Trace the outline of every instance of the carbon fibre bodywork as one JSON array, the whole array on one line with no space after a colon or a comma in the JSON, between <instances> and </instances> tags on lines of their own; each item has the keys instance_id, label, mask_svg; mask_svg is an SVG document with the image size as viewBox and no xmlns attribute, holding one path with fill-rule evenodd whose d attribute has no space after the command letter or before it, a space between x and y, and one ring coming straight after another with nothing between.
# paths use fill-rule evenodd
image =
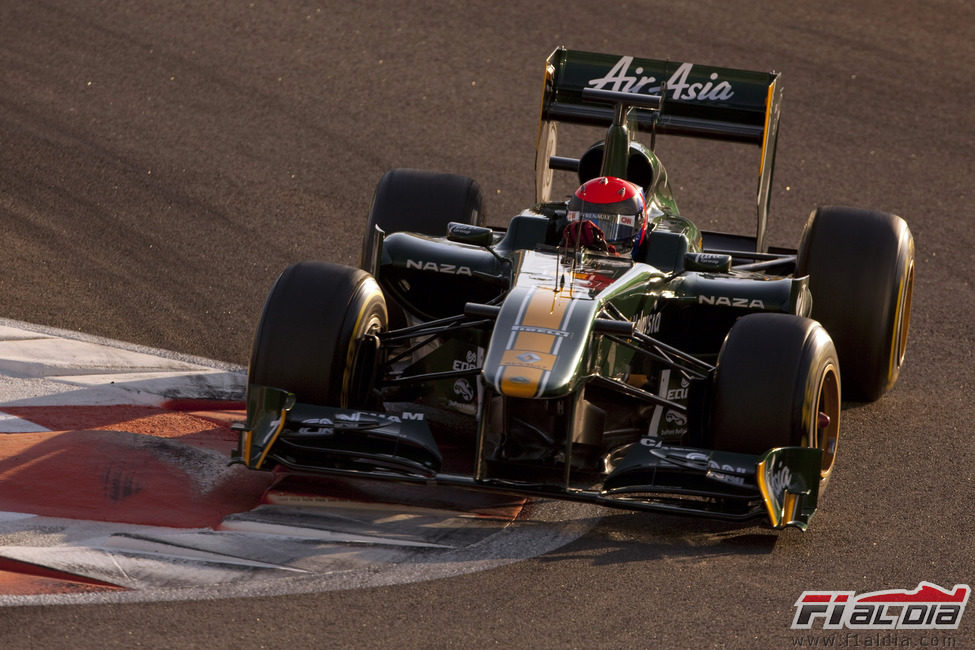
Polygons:
<instances>
[{"instance_id":1,"label":"carbon fibre bodywork","mask_svg":"<svg viewBox=\"0 0 975 650\"><path fill-rule=\"evenodd\" d=\"M715 378L729 332L741 318L754 314L780 314L806 321L812 305L808 276L795 277L796 250L768 248L765 232L781 90L778 75L557 49L547 60L536 166L537 204L513 217L505 229L451 222L441 234L368 231L362 264L390 309L392 328L367 332L350 346L344 378L354 397L343 404L296 400L294 386L249 383L247 420L232 459L249 467L456 486L600 503L610 506L742 520L766 516L773 527L806 527L818 504L820 486L832 470L839 416L838 370L832 365L835 399L798 394L809 435L766 448L715 446ZM760 147L756 236L702 231L679 213L666 173L651 146L657 133L722 138ZM621 176L639 184L646 194L650 231L634 260L561 244L567 204L548 200L553 170L573 171L583 181L596 176ZM607 136L576 159L555 154L558 123L605 125ZM650 148L634 141L637 129L651 132Z\"/></svg>"}]
</instances>

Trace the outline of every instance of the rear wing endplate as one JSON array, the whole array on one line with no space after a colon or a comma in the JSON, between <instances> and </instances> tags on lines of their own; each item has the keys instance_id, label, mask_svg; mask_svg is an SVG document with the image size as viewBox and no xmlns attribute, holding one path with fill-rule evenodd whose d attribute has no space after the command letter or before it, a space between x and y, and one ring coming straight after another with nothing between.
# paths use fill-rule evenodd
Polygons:
<instances>
[{"instance_id":1,"label":"rear wing endplate","mask_svg":"<svg viewBox=\"0 0 975 650\"><path fill-rule=\"evenodd\" d=\"M644 95L661 95L664 99L659 110L635 107L630 112L630 120L638 129L655 133L719 139L757 145L761 148L757 197L758 228L757 251L766 251L765 237L781 99L780 74L768 73L606 54L593 53L559 48L547 58L536 157L536 201L550 201L552 170L550 160L555 154L558 122L608 127L613 121L615 107L602 103L594 103L583 98L583 90L589 88Z\"/></svg>"}]
</instances>

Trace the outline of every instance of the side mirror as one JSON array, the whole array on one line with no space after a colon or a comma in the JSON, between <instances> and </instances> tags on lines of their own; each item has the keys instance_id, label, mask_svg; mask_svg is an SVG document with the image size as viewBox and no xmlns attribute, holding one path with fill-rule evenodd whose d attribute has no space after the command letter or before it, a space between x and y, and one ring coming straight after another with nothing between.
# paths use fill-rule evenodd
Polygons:
<instances>
[{"instance_id":1,"label":"side mirror","mask_svg":"<svg viewBox=\"0 0 975 650\"><path fill-rule=\"evenodd\" d=\"M449 222L447 229L447 237L449 241L479 246L490 246L493 242L494 233L491 228L456 222Z\"/></svg>"}]
</instances>

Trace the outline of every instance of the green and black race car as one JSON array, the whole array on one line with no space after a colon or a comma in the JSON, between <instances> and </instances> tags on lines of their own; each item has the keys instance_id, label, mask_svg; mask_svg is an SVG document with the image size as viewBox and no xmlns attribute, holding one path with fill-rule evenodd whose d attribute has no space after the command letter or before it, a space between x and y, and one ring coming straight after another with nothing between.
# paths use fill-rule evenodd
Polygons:
<instances>
[{"instance_id":1,"label":"green and black race car","mask_svg":"<svg viewBox=\"0 0 975 650\"><path fill-rule=\"evenodd\" d=\"M767 515L773 527L806 527L835 462L842 400L875 400L894 385L905 355L913 282L914 239L902 218L879 212L830 206L812 212L796 251L769 247L765 235L781 95L780 75L559 49L547 59L536 163L536 205L513 217L505 230L482 226L481 193L475 181L456 175L401 169L388 172L377 186L365 232L361 269L320 262L301 262L284 271L270 292L256 333L248 376L247 415L232 461L257 469L445 485L598 503L610 506L742 520ZM659 134L714 138L755 145L760 151L756 236L702 231L680 213L653 143ZM605 137L576 159L556 155L557 126L574 124L605 127ZM574 172L582 185L569 202L550 201L553 169Z\"/></svg>"}]
</instances>

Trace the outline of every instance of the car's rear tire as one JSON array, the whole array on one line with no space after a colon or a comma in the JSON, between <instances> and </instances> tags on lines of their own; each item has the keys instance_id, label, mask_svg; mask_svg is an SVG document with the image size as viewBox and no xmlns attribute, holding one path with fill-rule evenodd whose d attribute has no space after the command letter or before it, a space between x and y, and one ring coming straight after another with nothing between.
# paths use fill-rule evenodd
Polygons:
<instances>
[{"instance_id":1,"label":"car's rear tire","mask_svg":"<svg viewBox=\"0 0 975 650\"><path fill-rule=\"evenodd\" d=\"M435 236L446 236L447 226L451 221L480 226L483 222L481 190L475 181L465 176L411 169L392 169L384 174L377 186L371 206L367 227L364 238L360 266L370 272L369 263L375 238L375 226L380 227L387 235L396 232L410 232Z\"/></svg>"},{"instance_id":2,"label":"car's rear tire","mask_svg":"<svg viewBox=\"0 0 975 650\"><path fill-rule=\"evenodd\" d=\"M834 340L843 368L844 399L872 402L892 388L899 375L906 351L909 327L914 275L914 241L906 222L899 217L881 212L835 207L822 207L812 213L805 227L798 251L796 276L808 275L813 302L811 316L823 324Z\"/></svg>"},{"instance_id":3,"label":"car's rear tire","mask_svg":"<svg viewBox=\"0 0 975 650\"><path fill-rule=\"evenodd\" d=\"M793 446L819 447L823 452L822 478L827 478L834 464L840 421L840 374L837 354L829 335L819 323L810 319L788 314L753 314L742 317L731 328L719 354L716 371L710 420L711 443L715 449L754 454L762 453L776 447Z\"/></svg>"},{"instance_id":4,"label":"car's rear tire","mask_svg":"<svg viewBox=\"0 0 975 650\"><path fill-rule=\"evenodd\" d=\"M386 301L374 277L359 269L321 262L302 262L289 267L278 278L267 298L254 340L248 375L248 385L255 384L286 390L295 394L297 401L346 408L368 408L372 397L372 377L375 370L375 335L387 327Z\"/></svg>"}]
</instances>

